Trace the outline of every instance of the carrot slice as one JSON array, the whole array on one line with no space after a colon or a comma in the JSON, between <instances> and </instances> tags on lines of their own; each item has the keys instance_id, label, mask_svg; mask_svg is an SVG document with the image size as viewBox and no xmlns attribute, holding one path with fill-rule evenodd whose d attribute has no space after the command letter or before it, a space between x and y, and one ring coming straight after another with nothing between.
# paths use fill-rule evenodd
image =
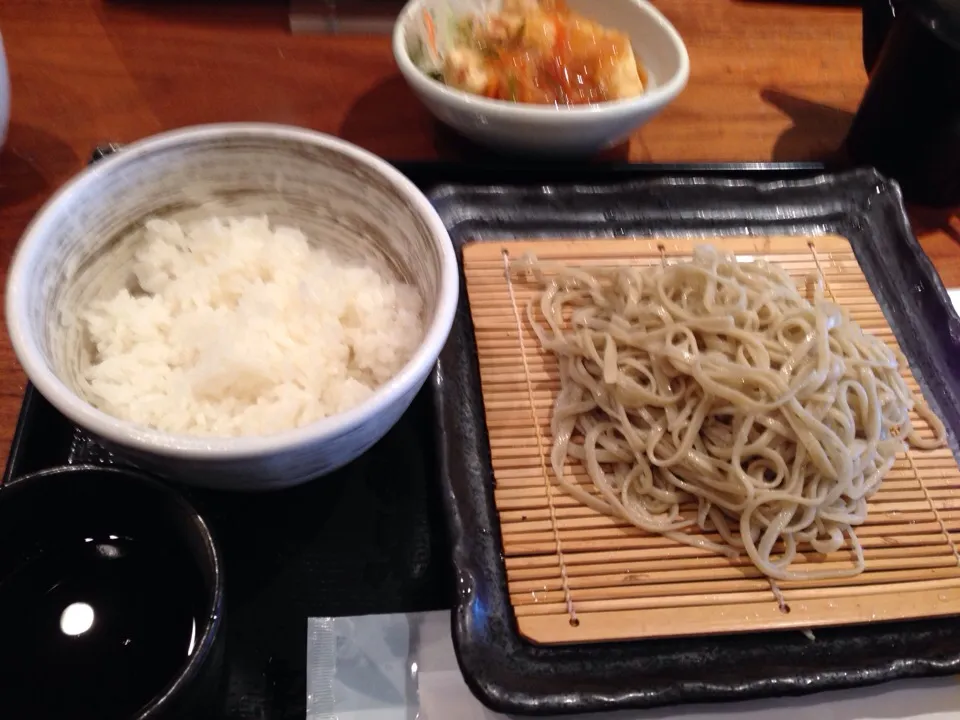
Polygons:
<instances>
[{"instance_id":1,"label":"carrot slice","mask_svg":"<svg viewBox=\"0 0 960 720\"><path fill-rule=\"evenodd\" d=\"M425 9L423 12L423 17L427 35L427 41L435 57L439 57L436 40L436 28L431 14Z\"/></svg>"}]
</instances>

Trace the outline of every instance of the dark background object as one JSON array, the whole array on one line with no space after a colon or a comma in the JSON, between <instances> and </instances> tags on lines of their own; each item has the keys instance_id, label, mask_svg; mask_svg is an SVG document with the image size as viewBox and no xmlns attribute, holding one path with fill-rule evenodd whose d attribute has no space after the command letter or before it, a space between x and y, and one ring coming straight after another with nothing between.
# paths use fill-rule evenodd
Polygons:
<instances>
[{"instance_id":1,"label":"dark background object","mask_svg":"<svg viewBox=\"0 0 960 720\"><path fill-rule=\"evenodd\" d=\"M960 203L960 0L863 0L863 58L871 79L847 138L847 149L854 163L875 166L881 173L898 180L908 201L945 208Z\"/></svg>"},{"instance_id":2,"label":"dark background object","mask_svg":"<svg viewBox=\"0 0 960 720\"><path fill-rule=\"evenodd\" d=\"M357 32L389 35L405 3L405 0L290 0L290 30L295 33L325 33L340 34Z\"/></svg>"},{"instance_id":3,"label":"dark background object","mask_svg":"<svg viewBox=\"0 0 960 720\"><path fill-rule=\"evenodd\" d=\"M795 631L651 639L641 641L556 646L532 644L519 637L507 588L474 336L466 292L462 292L457 320L439 362L444 385L437 398L443 435L441 466L460 592L454 608L454 644L466 682L485 703L503 713L544 715L801 694L876 683L899 678L956 673L960 668L960 621L956 617L816 629L815 643ZM951 430L960 428L960 324L937 274L910 229L899 189L870 169L804 180L761 184L712 178L664 178L615 187L445 187L430 194L458 249L470 241L493 242L510 238L553 238L658 236L773 235L836 233L847 238L929 401Z\"/></svg>"},{"instance_id":4,"label":"dark background object","mask_svg":"<svg viewBox=\"0 0 960 720\"><path fill-rule=\"evenodd\" d=\"M438 433L455 432L455 425L438 426L436 409L438 388L453 396L461 390L438 375L428 382L398 426L365 456L333 476L297 488L269 494L235 494L204 491L184 491L211 526L220 546L227 583L227 690L222 718L229 720L303 719L306 699L306 621L308 617L420 611L452 607L455 589L443 496L435 450ZM588 166L554 163L522 165L406 162L395 165L425 192L445 183L542 185L579 182L602 184L669 177L734 177L770 181L809 178L823 170L817 163L665 165L597 164ZM87 434L73 426L28 385L4 480L60 464L106 464L113 461ZM105 146L95 153L94 159L117 148Z\"/></svg>"}]
</instances>

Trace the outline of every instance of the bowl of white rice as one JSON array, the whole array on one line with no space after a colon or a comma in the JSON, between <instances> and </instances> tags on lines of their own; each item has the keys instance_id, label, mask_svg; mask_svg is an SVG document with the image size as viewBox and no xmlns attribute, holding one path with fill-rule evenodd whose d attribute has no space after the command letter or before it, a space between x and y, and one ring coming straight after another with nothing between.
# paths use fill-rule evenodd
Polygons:
<instances>
[{"instance_id":1,"label":"bowl of white rice","mask_svg":"<svg viewBox=\"0 0 960 720\"><path fill-rule=\"evenodd\" d=\"M455 254L442 222L426 198L392 166L347 142L304 129L264 124L223 124L188 128L158 135L131 145L86 170L54 195L24 233L7 277L6 316L13 347L31 382L57 409L115 453L160 476L195 485L225 489L259 490L292 486L329 473L363 454L399 420L431 372L450 331L458 300L459 278Z\"/></svg>"}]
</instances>

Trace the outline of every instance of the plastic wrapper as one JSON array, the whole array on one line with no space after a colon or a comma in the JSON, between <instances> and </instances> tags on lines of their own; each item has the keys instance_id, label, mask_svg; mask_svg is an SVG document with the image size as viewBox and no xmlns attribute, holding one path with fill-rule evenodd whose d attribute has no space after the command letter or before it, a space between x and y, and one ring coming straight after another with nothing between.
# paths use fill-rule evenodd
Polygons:
<instances>
[{"instance_id":1,"label":"plastic wrapper","mask_svg":"<svg viewBox=\"0 0 960 720\"><path fill-rule=\"evenodd\" d=\"M421 708L419 688L426 676L430 685L450 680L444 677L452 671L458 684L462 684L450 636L450 611L428 613L364 616L348 618L311 618L308 622L307 675L307 720L425 720L426 714ZM470 703L479 704L469 695Z\"/></svg>"}]
</instances>

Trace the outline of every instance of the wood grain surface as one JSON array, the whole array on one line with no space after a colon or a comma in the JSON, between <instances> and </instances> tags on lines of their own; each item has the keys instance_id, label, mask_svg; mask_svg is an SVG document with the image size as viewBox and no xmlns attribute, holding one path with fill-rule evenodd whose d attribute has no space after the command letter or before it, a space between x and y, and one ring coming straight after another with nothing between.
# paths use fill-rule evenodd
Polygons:
<instances>
[{"instance_id":1,"label":"wood grain surface","mask_svg":"<svg viewBox=\"0 0 960 720\"><path fill-rule=\"evenodd\" d=\"M93 145L106 140L125 142L169 128L211 121L254 120L296 124L339 135L388 158L467 157L478 152L437 126L406 87L394 65L388 37L293 36L288 29L286 3L275 0L245 1L1 0L0 23L13 81L13 114L8 141L0 157L0 255L4 281L10 255L27 222L53 190L82 168ZM841 5L757 0L653 0L682 33L690 51L692 70L689 86L675 104L615 153L639 161L790 160L828 158L839 148L866 82L861 60L859 9ZM917 211L912 217L923 244L948 285L960 285L960 224L955 213ZM0 343L0 460L5 461L25 380L10 348L4 326Z\"/></svg>"}]
</instances>

